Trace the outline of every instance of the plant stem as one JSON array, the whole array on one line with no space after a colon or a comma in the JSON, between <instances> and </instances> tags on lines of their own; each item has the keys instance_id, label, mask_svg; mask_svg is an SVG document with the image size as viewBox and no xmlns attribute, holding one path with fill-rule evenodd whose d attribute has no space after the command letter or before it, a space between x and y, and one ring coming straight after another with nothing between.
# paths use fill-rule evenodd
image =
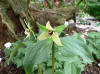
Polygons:
<instances>
[{"instance_id":1,"label":"plant stem","mask_svg":"<svg viewBox=\"0 0 100 74\"><path fill-rule=\"evenodd\" d=\"M54 74L54 64L55 60L54 55L54 43L53 41L52 50L52 74Z\"/></svg>"},{"instance_id":2,"label":"plant stem","mask_svg":"<svg viewBox=\"0 0 100 74\"><path fill-rule=\"evenodd\" d=\"M41 74L42 74L41 64L38 64L39 69L40 73Z\"/></svg>"}]
</instances>

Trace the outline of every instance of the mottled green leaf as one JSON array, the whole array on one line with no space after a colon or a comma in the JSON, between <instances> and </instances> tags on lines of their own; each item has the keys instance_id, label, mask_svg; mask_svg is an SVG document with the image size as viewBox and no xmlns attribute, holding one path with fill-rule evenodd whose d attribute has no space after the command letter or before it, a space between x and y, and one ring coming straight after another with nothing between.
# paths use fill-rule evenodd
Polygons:
<instances>
[{"instance_id":1,"label":"mottled green leaf","mask_svg":"<svg viewBox=\"0 0 100 74\"><path fill-rule=\"evenodd\" d=\"M62 55L68 57L71 56L80 56L83 60L85 62L92 62L93 61L92 54L90 53L88 48L84 42L85 41L78 40L77 38L71 36L65 37L61 39L62 41L63 47L59 47L59 50L63 51L59 53L64 54Z\"/></svg>"},{"instance_id":2,"label":"mottled green leaf","mask_svg":"<svg viewBox=\"0 0 100 74\"><path fill-rule=\"evenodd\" d=\"M48 59L49 54L50 52L48 51L51 51L52 45L52 43L50 42L47 41L49 40L41 40L43 41L38 41L38 42L31 45L29 45L31 46L26 48L29 50L26 51L25 56L23 63L24 67L26 71L31 72L34 66L43 62L47 61Z\"/></svg>"},{"instance_id":3,"label":"mottled green leaf","mask_svg":"<svg viewBox=\"0 0 100 74\"><path fill-rule=\"evenodd\" d=\"M65 62L64 67L65 74L76 74L80 74L80 72L78 73L78 69L77 65L73 62Z\"/></svg>"}]
</instances>

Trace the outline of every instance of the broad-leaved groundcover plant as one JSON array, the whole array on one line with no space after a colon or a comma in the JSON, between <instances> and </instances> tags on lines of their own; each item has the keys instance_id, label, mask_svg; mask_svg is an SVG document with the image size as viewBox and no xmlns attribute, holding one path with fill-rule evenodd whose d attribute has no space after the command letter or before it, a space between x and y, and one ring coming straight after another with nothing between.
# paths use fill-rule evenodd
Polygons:
<instances>
[{"instance_id":1,"label":"broad-leaved groundcover plant","mask_svg":"<svg viewBox=\"0 0 100 74\"><path fill-rule=\"evenodd\" d=\"M30 38L25 38L27 39L22 38L22 39L17 41L14 43L11 44L13 45L9 48L6 48L5 51L6 59L7 59L6 63L9 64L12 62L18 66L16 67L23 67L25 71L26 74L81 74L81 71L83 71L84 66L87 64L91 63L95 61L92 55L92 53L96 54L96 55L99 59L99 46L98 41L96 41L100 34L100 33L89 33L89 38L85 39L84 40L81 36L81 34L75 33L74 36L71 36L59 37L59 35L64 29L65 28L64 25L58 26L54 28L51 27L49 20L46 25L46 27L38 23L37 23L40 28L43 32L41 34L34 37L31 33L30 35ZM95 39L96 36L95 45L93 41ZM33 38L37 37L36 40ZM98 46L98 48L94 48L97 46ZM28 30L31 32L30 29ZM92 46L94 45L95 47Z\"/></svg>"}]
</instances>

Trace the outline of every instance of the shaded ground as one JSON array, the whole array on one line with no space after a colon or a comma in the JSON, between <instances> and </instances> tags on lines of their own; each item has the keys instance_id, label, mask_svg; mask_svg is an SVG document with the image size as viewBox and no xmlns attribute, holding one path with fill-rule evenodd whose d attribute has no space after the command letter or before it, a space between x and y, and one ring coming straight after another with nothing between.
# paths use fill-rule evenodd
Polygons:
<instances>
[{"instance_id":1,"label":"shaded ground","mask_svg":"<svg viewBox=\"0 0 100 74\"><path fill-rule=\"evenodd\" d=\"M2 58L0 62L0 74L25 74L24 70L22 69L24 68L17 68L16 65L15 66L12 62L9 66L5 66L4 61L5 63L4 54L3 50L0 50L0 58Z\"/></svg>"},{"instance_id":2,"label":"shaded ground","mask_svg":"<svg viewBox=\"0 0 100 74\"><path fill-rule=\"evenodd\" d=\"M86 65L84 69L86 69L80 74L100 74L100 68L97 63L92 63L94 64L90 64Z\"/></svg>"}]
</instances>

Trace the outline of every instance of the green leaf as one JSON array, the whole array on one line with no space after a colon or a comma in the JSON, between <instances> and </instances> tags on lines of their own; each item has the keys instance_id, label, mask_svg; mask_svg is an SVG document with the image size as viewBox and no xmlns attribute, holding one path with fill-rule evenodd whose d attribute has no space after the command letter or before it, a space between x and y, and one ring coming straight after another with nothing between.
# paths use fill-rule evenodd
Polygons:
<instances>
[{"instance_id":1,"label":"green leaf","mask_svg":"<svg viewBox=\"0 0 100 74\"><path fill-rule=\"evenodd\" d=\"M89 39L90 38L99 39L100 37L100 32L91 32L89 33L88 34Z\"/></svg>"},{"instance_id":2,"label":"green leaf","mask_svg":"<svg viewBox=\"0 0 100 74\"><path fill-rule=\"evenodd\" d=\"M40 28L41 29L45 31L48 31L48 29L44 26L38 23L37 24Z\"/></svg>"},{"instance_id":3,"label":"green leaf","mask_svg":"<svg viewBox=\"0 0 100 74\"><path fill-rule=\"evenodd\" d=\"M61 38L61 39L63 46L62 47L58 47L57 51L55 53L56 60L60 61L65 62L64 65L65 74L81 74L79 73L83 70L83 66L86 66L84 65L88 63L92 63L90 62L94 61L92 55L92 54L89 50L85 42L82 40L76 37L70 36L65 37ZM82 64L83 62L84 64Z\"/></svg>"},{"instance_id":4,"label":"green leaf","mask_svg":"<svg viewBox=\"0 0 100 74\"><path fill-rule=\"evenodd\" d=\"M43 74L52 74L52 69L48 69L44 71Z\"/></svg>"},{"instance_id":5,"label":"green leaf","mask_svg":"<svg viewBox=\"0 0 100 74\"><path fill-rule=\"evenodd\" d=\"M83 59L84 63L89 63L93 61L92 53L89 52L90 48L89 50L88 48L84 42L82 41L77 39L77 38L70 36L62 38L61 38L63 46L64 47L59 47L59 50L62 52L60 52L63 56L70 57L75 56L79 56Z\"/></svg>"},{"instance_id":6,"label":"green leaf","mask_svg":"<svg viewBox=\"0 0 100 74\"><path fill-rule=\"evenodd\" d=\"M79 69L75 63L73 62L65 62L64 67L65 74L79 74L81 73L77 70Z\"/></svg>"},{"instance_id":7,"label":"green leaf","mask_svg":"<svg viewBox=\"0 0 100 74\"><path fill-rule=\"evenodd\" d=\"M48 69L44 71L43 74L52 74L52 69ZM66 74L62 71L57 71L53 74Z\"/></svg>"},{"instance_id":8,"label":"green leaf","mask_svg":"<svg viewBox=\"0 0 100 74\"><path fill-rule=\"evenodd\" d=\"M37 41L39 42L29 45L31 46L26 48L29 50L26 51L25 56L23 63L24 67L27 72L32 72L34 66L43 62L47 61L52 47L52 43L50 42L47 41L49 40L43 40L41 41Z\"/></svg>"},{"instance_id":9,"label":"green leaf","mask_svg":"<svg viewBox=\"0 0 100 74\"><path fill-rule=\"evenodd\" d=\"M57 31L58 33L63 31L65 27L66 26L62 25L55 28L56 33Z\"/></svg>"},{"instance_id":10,"label":"green leaf","mask_svg":"<svg viewBox=\"0 0 100 74\"><path fill-rule=\"evenodd\" d=\"M15 60L14 58L14 63L17 64L17 68L21 67L22 65L22 60L17 58Z\"/></svg>"},{"instance_id":11,"label":"green leaf","mask_svg":"<svg viewBox=\"0 0 100 74\"><path fill-rule=\"evenodd\" d=\"M96 54L97 58L100 59L100 32L92 32L88 34L87 43L88 48L91 49L90 52Z\"/></svg>"},{"instance_id":12,"label":"green leaf","mask_svg":"<svg viewBox=\"0 0 100 74\"><path fill-rule=\"evenodd\" d=\"M10 63L10 61L15 54L18 50L19 49L24 46L24 43L20 43L11 51L9 61Z\"/></svg>"},{"instance_id":13,"label":"green leaf","mask_svg":"<svg viewBox=\"0 0 100 74\"><path fill-rule=\"evenodd\" d=\"M66 74L62 71L58 71L56 72L54 73L56 74Z\"/></svg>"}]
</instances>

